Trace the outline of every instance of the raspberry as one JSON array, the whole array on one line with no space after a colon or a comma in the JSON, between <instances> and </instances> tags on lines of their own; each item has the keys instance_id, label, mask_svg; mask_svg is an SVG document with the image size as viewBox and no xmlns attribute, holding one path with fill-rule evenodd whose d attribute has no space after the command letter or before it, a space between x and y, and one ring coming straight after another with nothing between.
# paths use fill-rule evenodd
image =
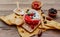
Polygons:
<instances>
[{"instance_id":1,"label":"raspberry","mask_svg":"<svg viewBox=\"0 0 60 37\"><path fill-rule=\"evenodd\" d=\"M30 25L32 29L34 29L34 25L32 24Z\"/></svg>"},{"instance_id":2,"label":"raspberry","mask_svg":"<svg viewBox=\"0 0 60 37\"><path fill-rule=\"evenodd\" d=\"M30 25L31 23L32 25L32 22L31 17L27 16L25 16L25 19L24 19L26 23Z\"/></svg>"},{"instance_id":3,"label":"raspberry","mask_svg":"<svg viewBox=\"0 0 60 37\"><path fill-rule=\"evenodd\" d=\"M34 14L35 13L31 13L30 16L33 16Z\"/></svg>"},{"instance_id":4,"label":"raspberry","mask_svg":"<svg viewBox=\"0 0 60 37\"><path fill-rule=\"evenodd\" d=\"M33 24L36 25L39 23L39 20L33 20Z\"/></svg>"}]
</instances>

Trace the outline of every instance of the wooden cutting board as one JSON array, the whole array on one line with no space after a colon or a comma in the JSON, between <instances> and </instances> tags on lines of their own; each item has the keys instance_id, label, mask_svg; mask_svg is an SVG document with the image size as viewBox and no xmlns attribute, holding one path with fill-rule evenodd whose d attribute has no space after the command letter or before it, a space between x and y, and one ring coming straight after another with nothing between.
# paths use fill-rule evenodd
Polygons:
<instances>
[{"instance_id":1,"label":"wooden cutting board","mask_svg":"<svg viewBox=\"0 0 60 37\"><path fill-rule=\"evenodd\" d=\"M18 31L21 36L24 37L30 37L30 36L38 34L39 31L41 31L38 27L34 32L30 33L29 33L24 29L21 27L19 27L17 26Z\"/></svg>"}]
</instances>

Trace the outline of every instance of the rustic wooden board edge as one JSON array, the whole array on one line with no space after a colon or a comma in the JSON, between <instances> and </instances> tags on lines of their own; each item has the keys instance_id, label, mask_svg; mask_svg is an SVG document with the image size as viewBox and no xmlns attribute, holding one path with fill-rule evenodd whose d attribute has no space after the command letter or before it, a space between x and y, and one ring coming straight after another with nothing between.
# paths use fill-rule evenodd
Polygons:
<instances>
[{"instance_id":1,"label":"rustic wooden board edge","mask_svg":"<svg viewBox=\"0 0 60 37\"><path fill-rule=\"evenodd\" d=\"M30 33L25 30L21 27L17 26L18 31L19 35L21 35L23 37L30 37L30 36L38 34L38 32L41 30L38 28L32 33Z\"/></svg>"}]
</instances>

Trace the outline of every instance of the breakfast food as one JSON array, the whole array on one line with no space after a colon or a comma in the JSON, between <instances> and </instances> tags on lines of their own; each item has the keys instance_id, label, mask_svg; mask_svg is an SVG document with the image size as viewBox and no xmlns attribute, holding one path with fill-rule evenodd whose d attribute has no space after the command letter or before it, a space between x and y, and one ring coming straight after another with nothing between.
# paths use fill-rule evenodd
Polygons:
<instances>
[{"instance_id":1,"label":"breakfast food","mask_svg":"<svg viewBox=\"0 0 60 37\"><path fill-rule=\"evenodd\" d=\"M26 28L28 25L26 24L26 22L23 21L27 21L30 22L31 20L28 21L28 20L26 20L26 16L25 15L27 15L28 13L25 14L24 16L16 15L16 13L11 14L6 16L1 16L0 19L3 20L5 23L7 23L8 25L17 25L17 28L20 35L23 37L26 36L26 37L29 37L35 35L35 34L38 34L38 31L41 29L44 31L49 29L60 29L60 24L54 21L53 20L49 21L49 20L46 20L46 23L41 27L41 24L37 24L37 27L36 26L34 28L30 30L31 27ZM30 16L33 16L34 14L31 14L28 16L28 19L32 18ZM38 19L42 19L37 17L37 18L34 18L34 19L37 19L38 18ZM35 12L35 10L34 11L32 10L33 12ZM28 24L30 24L29 22ZM41 23L41 21L40 22ZM29 11L30 12L30 11ZM24 18L24 19L23 19ZM39 22L39 21L38 21ZM33 22L34 23L34 22ZM30 26L30 25L29 25ZM34 26L34 25L33 26ZM34 29L35 28L35 29Z\"/></svg>"},{"instance_id":2,"label":"breakfast food","mask_svg":"<svg viewBox=\"0 0 60 37\"><path fill-rule=\"evenodd\" d=\"M22 37L24 36L28 36L29 37L39 33L38 32L40 29L38 28L38 26L40 22L39 21L41 19L36 16L35 17L33 20L35 21L33 23L35 23L36 21L38 21L37 23L37 26L34 27L34 29L32 29L30 26L29 28L25 28L27 26L27 24L25 24L24 20L27 20L25 19L26 18L25 15L27 15L28 13L26 13L24 16L16 15L16 13L10 14L11 15L5 16L3 17L1 16L1 18L0 19L3 20L5 23L7 23L8 25L17 25L17 28L19 32L19 35L21 33ZM35 12L36 13L35 9L34 11L32 9L33 13ZM33 15L31 13L30 16L27 16L29 17ZM39 14L36 14L36 15L39 15ZM29 11L30 13L31 11ZM10 22L8 20L10 20ZM6 22L6 21L8 21L8 22ZM31 30L29 28L31 28ZM25 29L27 29L27 31ZM6 19L3 19L6 18ZM11 24L8 24L11 23ZM26 35L23 35L26 34ZM36 19L38 19L36 20ZM5 21L5 20L7 20ZM33 25L34 26L34 24ZM24 27L22 28L22 27ZM23 29L21 30L21 29ZM24 17L25 17L25 18ZM18 19L17 18L18 18ZM24 18L24 19L23 19ZM31 20L32 21L32 20ZM17 22L16 22L17 21ZM9 22L9 23L8 22ZM39 23L38 22L39 22ZM25 25L24 25L25 24ZM36 28L36 29L35 28ZM22 33L23 32L23 33ZM25 33L24 33L25 32Z\"/></svg>"},{"instance_id":3,"label":"breakfast food","mask_svg":"<svg viewBox=\"0 0 60 37\"><path fill-rule=\"evenodd\" d=\"M40 37L43 31L45 31L49 29L60 29L60 23L58 23L52 20L52 18L48 18L42 13L40 9L41 7L41 2L37 1L34 1L32 4L32 9L25 9L26 11L23 10L19 8L19 3L17 6L18 8L14 9L14 13L11 14L6 16L1 16L0 19L9 25L16 25L19 33L22 37L31 37L35 35L38 35Z\"/></svg>"},{"instance_id":4,"label":"breakfast food","mask_svg":"<svg viewBox=\"0 0 60 37\"><path fill-rule=\"evenodd\" d=\"M40 10L41 6L42 3L39 1L36 1L32 2L32 8L36 10Z\"/></svg>"},{"instance_id":5,"label":"breakfast food","mask_svg":"<svg viewBox=\"0 0 60 37\"><path fill-rule=\"evenodd\" d=\"M30 32L34 31L40 23L41 21L40 20L40 16L36 10L32 9L28 9L29 11L28 10L24 16L24 20L25 24L22 25L23 28Z\"/></svg>"}]
</instances>

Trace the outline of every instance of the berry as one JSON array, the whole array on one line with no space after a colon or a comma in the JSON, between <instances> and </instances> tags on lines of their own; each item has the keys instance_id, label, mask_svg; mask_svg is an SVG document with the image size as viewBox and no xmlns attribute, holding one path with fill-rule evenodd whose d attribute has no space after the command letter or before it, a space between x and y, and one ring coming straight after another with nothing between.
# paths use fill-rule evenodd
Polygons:
<instances>
[{"instance_id":1,"label":"berry","mask_svg":"<svg viewBox=\"0 0 60 37\"><path fill-rule=\"evenodd\" d=\"M32 29L34 29L34 25L32 24L30 25Z\"/></svg>"},{"instance_id":2,"label":"berry","mask_svg":"<svg viewBox=\"0 0 60 37\"><path fill-rule=\"evenodd\" d=\"M28 12L27 15L32 16L35 14L33 13Z\"/></svg>"},{"instance_id":3,"label":"berry","mask_svg":"<svg viewBox=\"0 0 60 37\"><path fill-rule=\"evenodd\" d=\"M36 10L39 10L41 7L41 2L37 1L33 1L35 2L32 2L32 8Z\"/></svg>"},{"instance_id":4,"label":"berry","mask_svg":"<svg viewBox=\"0 0 60 37\"><path fill-rule=\"evenodd\" d=\"M39 23L39 20L33 20L33 24L36 25Z\"/></svg>"},{"instance_id":5,"label":"berry","mask_svg":"<svg viewBox=\"0 0 60 37\"><path fill-rule=\"evenodd\" d=\"M32 19L28 16L25 16L24 20L27 22L30 22L31 20Z\"/></svg>"},{"instance_id":6,"label":"berry","mask_svg":"<svg viewBox=\"0 0 60 37\"><path fill-rule=\"evenodd\" d=\"M36 19L33 20L34 13L29 14L31 15L26 14L24 19L27 24L32 28L30 29L34 29L35 26L36 28L36 24L37 26L40 20L36 20Z\"/></svg>"}]
</instances>

